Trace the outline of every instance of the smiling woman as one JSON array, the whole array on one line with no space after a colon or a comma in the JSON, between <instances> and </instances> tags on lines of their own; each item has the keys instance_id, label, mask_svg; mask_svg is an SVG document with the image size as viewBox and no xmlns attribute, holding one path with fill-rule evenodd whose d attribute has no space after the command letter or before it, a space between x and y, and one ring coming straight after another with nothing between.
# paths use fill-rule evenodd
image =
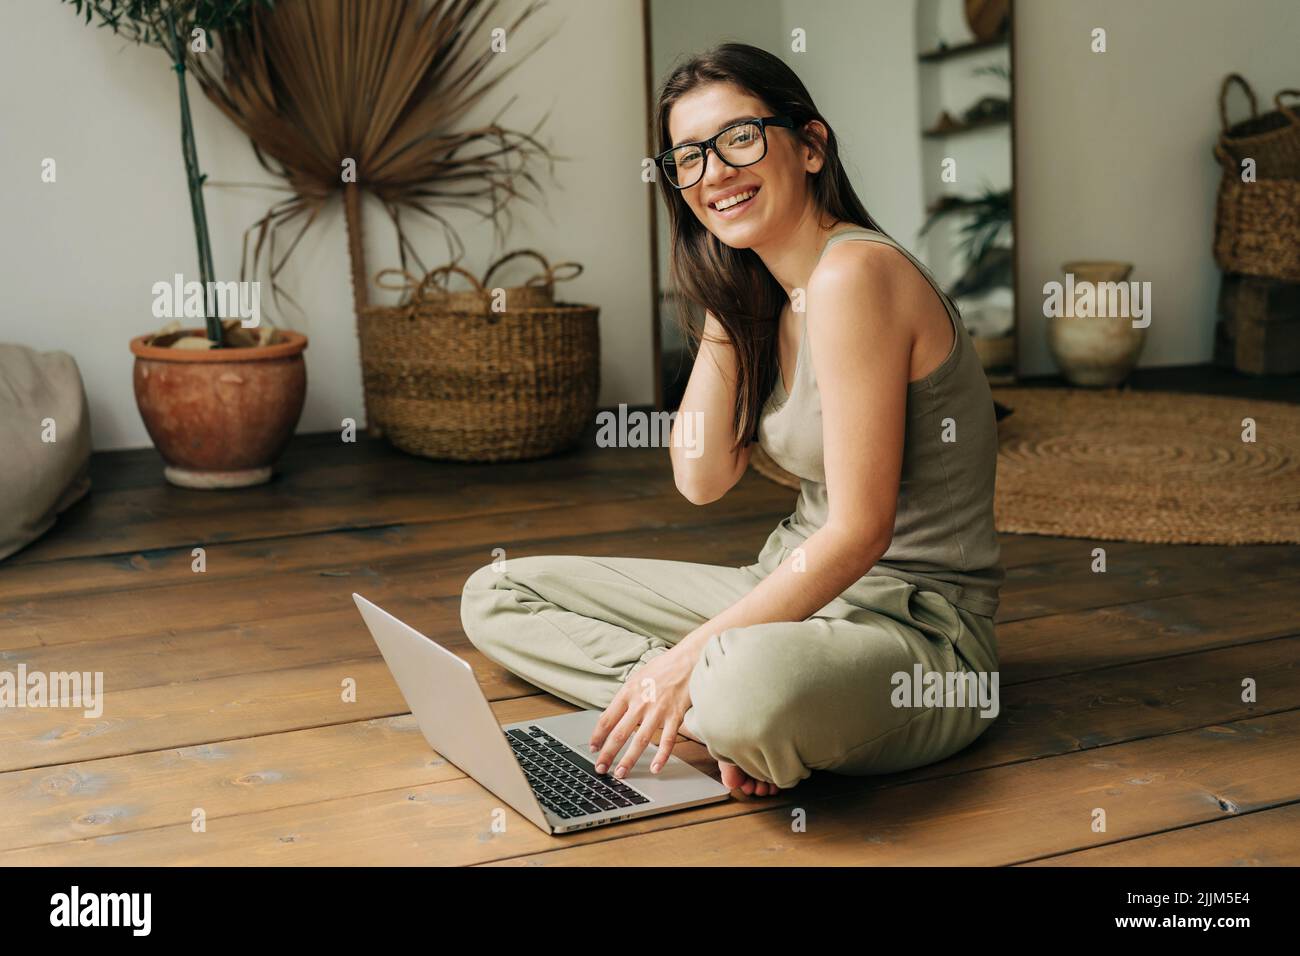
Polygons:
<instances>
[{"instance_id":1,"label":"smiling woman","mask_svg":"<svg viewBox=\"0 0 1300 956\"><path fill-rule=\"evenodd\" d=\"M736 193L729 193L722 198L710 201L709 205L715 210L720 212L743 206L757 195L760 187L755 186Z\"/></svg>"},{"instance_id":2,"label":"smiling woman","mask_svg":"<svg viewBox=\"0 0 1300 956\"><path fill-rule=\"evenodd\" d=\"M644 559L541 556L511 560L509 570L479 569L465 585L461 617L468 636L488 657L567 701L604 710L591 741L598 773L612 767L620 777L653 742L660 767L680 733L707 744L727 785L760 797L794 785L817 768L856 775L892 772L935 762L965 748L987 728L998 707L906 700L893 693L899 677L942 685L996 686L997 651L992 619L1003 577L992 511L997 435L991 393L956 306L921 263L882 231L857 199L840 162L836 137L797 76L778 57L752 46L730 42L676 67L660 89L656 113L661 191L670 215L673 279L680 297L704 310L705 323L677 422L696 422L692 455L676 440L669 448L677 488L697 505L721 498L741 478L755 442L803 483L797 507L771 534L754 564L741 568Z\"/></svg>"}]
</instances>

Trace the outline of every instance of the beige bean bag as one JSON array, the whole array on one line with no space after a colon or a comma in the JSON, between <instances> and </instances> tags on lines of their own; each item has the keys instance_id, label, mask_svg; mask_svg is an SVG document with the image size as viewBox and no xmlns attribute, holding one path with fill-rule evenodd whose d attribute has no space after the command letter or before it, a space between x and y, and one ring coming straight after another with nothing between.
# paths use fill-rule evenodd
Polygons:
<instances>
[{"instance_id":1,"label":"beige bean bag","mask_svg":"<svg viewBox=\"0 0 1300 956\"><path fill-rule=\"evenodd\" d=\"M65 352L39 352L23 346L0 344L0 561L26 546L50 529L58 514L81 498L89 489L90 424L86 398L79 371L73 358Z\"/></svg>"}]
</instances>

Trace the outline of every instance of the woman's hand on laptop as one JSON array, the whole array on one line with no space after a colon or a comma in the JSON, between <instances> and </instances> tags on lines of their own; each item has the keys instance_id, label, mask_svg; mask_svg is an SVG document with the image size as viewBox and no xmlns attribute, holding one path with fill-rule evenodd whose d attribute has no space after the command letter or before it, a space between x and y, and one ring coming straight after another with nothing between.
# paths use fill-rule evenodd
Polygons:
<instances>
[{"instance_id":1,"label":"woman's hand on laptop","mask_svg":"<svg viewBox=\"0 0 1300 956\"><path fill-rule=\"evenodd\" d=\"M600 751L594 759L597 773L604 773L626 741L629 747L613 772L619 778L629 773L649 743L658 737L658 749L650 770L657 773L669 759L683 717L690 707L689 680L700 652L700 644L688 639L649 660L630 675L596 723L590 743L592 752Z\"/></svg>"}]
</instances>

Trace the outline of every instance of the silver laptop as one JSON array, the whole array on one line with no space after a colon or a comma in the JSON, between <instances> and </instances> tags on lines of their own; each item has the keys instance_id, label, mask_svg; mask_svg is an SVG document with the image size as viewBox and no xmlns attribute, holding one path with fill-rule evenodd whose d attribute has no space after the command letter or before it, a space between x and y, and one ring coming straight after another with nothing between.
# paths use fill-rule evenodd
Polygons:
<instances>
[{"instance_id":1,"label":"silver laptop","mask_svg":"<svg viewBox=\"0 0 1300 956\"><path fill-rule=\"evenodd\" d=\"M588 710L500 726L468 663L356 593L352 595L426 741L441 755L547 833L562 833L724 800L730 795L726 787L673 755L655 775L649 769L656 747L651 744L624 778L596 774L588 744L600 711Z\"/></svg>"}]
</instances>

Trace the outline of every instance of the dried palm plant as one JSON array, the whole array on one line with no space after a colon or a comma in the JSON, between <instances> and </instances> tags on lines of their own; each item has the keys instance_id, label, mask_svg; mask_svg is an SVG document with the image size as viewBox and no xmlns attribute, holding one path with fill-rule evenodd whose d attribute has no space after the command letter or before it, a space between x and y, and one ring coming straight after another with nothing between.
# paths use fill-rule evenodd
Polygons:
<instances>
[{"instance_id":1,"label":"dried palm plant","mask_svg":"<svg viewBox=\"0 0 1300 956\"><path fill-rule=\"evenodd\" d=\"M383 204L396 229L403 269L410 257L424 267L402 224L404 211L430 218L442 226L452 262L463 256L463 243L439 209L457 207L474 210L492 222L495 238L502 236L501 215L512 197L526 198L522 185L538 189L529 168L535 157L554 158L534 137L542 122L528 134L505 129L496 122L513 97L488 125L461 130L452 127L541 43L488 77L505 39L546 1L531 1L508 27L493 20L500 0L277 0L273 9L258 11L244 27L223 34L218 67L209 55L192 57L192 68L208 97L249 136L261 165L287 181L290 197L274 204L244 237L244 269L249 266L249 236L255 234L251 265L255 276L265 250L274 298L283 294L277 278L299 240L334 194L342 194L356 310L369 304L362 226L362 192L369 192ZM276 258L276 233L293 223L298 225L282 255Z\"/></svg>"}]
</instances>

